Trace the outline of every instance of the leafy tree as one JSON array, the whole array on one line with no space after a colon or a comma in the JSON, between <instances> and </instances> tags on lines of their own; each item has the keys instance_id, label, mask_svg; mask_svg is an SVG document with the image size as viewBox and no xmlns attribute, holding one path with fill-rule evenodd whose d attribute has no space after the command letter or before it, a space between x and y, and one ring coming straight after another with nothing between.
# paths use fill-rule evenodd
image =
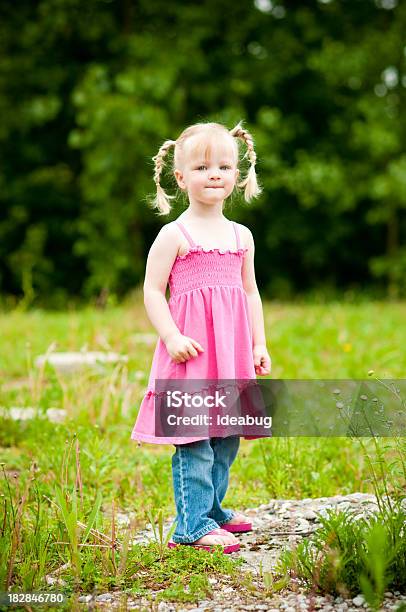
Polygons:
<instances>
[{"instance_id":1,"label":"leafy tree","mask_svg":"<svg viewBox=\"0 0 406 612\"><path fill-rule=\"evenodd\" d=\"M403 245L406 180L404 106L406 79L404 44L406 5L392 0L361 0L355 3L333 0L239 2L230 9L230 2L209 0L195 5L185 2L109 0L41 0L35 4L22 0L17 11L6 5L0 7L0 91L2 164L0 168L0 292L24 297L23 304L42 303L65 306L68 296L94 297L102 304L110 294L123 295L142 280L147 250L162 221L147 206L146 197L154 191L152 158L165 138L175 139L187 124L203 120L220 121L231 127L242 118L254 135L258 154L258 174L265 190L259 201L247 205L237 196L227 204L226 212L253 229L257 246L257 276L264 293L272 297L287 297L320 286L340 289L387 286L390 297L405 295L406 252ZM169 190L176 188L169 162L164 180ZM181 197L167 221L172 220L186 204Z\"/></svg>"}]
</instances>

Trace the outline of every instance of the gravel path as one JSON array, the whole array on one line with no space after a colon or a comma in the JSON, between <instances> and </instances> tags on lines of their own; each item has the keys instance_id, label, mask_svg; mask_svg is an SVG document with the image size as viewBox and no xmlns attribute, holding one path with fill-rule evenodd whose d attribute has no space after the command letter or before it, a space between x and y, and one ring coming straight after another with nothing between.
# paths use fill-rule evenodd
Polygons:
<instances>
[{"instance_id":1,"label":"gravel path","mask_svg":"<svg viewBox=\"0 0 406 612\"><path fill-rule=\"evenodd\" d=\"M327 512L328 508L347 509L358 517L370 515L378 509L375 495L355 493L348 495L297 500L273 500L256 508L245 509L244 513L252 518L253 532L238 535L241 545L240 552L232 554L234 558L240 556L246 561L241 568L242 573L251 573L253 586L261 588L264 583L260 573L271 571L282 549L296 544L320 526L318 518ZM213 587L213 598L201 601L197 604L178 604L167 602L154 603L142 597L128 597L125 603L119 593L107 593L94 597L90 595L79 598L89 610L95 607L146 610L155 610L159 612L167 612L187 610L233 612L243 610L283 610L287 612L322 610L327 611L346 611L350 612L369 609L361 594L351 599L308 594L291 580L289 587L272 596L257 595L245 588L237 589L231 585L226 576L209 579ZM401 610L403 604L406 612L406 596L396 592L387 592L381 610ZM133 543L146 543L152 539L152 529L149 528L138 534Z\"/></svg>"}]
</instances>

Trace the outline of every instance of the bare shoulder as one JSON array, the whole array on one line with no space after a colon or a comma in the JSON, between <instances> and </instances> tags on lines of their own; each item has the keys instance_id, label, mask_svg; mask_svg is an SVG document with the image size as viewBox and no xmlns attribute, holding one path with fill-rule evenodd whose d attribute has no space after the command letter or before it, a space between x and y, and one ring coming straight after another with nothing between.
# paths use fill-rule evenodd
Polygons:
<instances>
[{"instance_id":1,"label":"bare shoulder","mask_svg":"<svg viewBox=\"0 0 406 612\"><path fill-rule=\"evenodd\" d=\"M174 220L162 226L157 236L161 236L166 238L173 239L179 237L179 229L176 224Z\"/></svg>"},{"instance_id":2,"label":"bare shoulder","mask_svg":"<svg viewBox=\"0 0 406 612\"><path fill-rule=\"evenodd\" d=\"M166 224L162 226L157 235L155 241L160 244L168 243L175 244L179 245L181 237L179 230L174 221Z\"/></svg>"},{"instance_id":3,"label":"bare shoulder","mask_svg":"<svg viewBox=\"0 0 406 612\"><path fill-rule=\"evenodd\" d=\"M179 230L173 221L162 226L157 235L151 247L152 251L159 255L164 255L171 259L175 257L178 251L180 242Z\"/></svg>"},{"instance_id":4,"label":"bare shoulder","mask_svg":"<svg viewBox=\"0 0 406 612\"><path fill-rule=\"evenodd\" d=\"M236 223L240 236L242 245L246 248L248 248L251 243L252 245L254 241L252 233L250 229L246 226L240 223Z\"/></svg>"}]
</instances>

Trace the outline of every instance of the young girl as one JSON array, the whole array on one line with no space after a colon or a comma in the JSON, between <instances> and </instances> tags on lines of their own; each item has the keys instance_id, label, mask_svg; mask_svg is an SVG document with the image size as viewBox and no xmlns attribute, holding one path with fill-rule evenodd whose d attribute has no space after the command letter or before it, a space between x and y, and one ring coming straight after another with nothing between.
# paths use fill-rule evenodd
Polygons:
<instances>
[{"instance_id":1,"label":"young girl","mask_svg":"<svg viewBox=\"0 0 406 612\"><path fill-rule=\"evenodd\" d=\"M144 286L144 302L149 318L159 335L152 363L147 392L143 399L131 438L150 443L175 445L172 467L177 526L170 546L185 544L212 550L213 545L221 545L225 554L240 549L235 533L250 530L252 526L244 516L220 506L228 488L229 470L238 452L240 437L160 437L155 435L154 382L158 379L255 379L256 375L268 375L271 369L271 361L267 351L261 299L256 284L254 266L254 240L248 228L227 219L223 213L224 202L232 193L237 184L240 140L246 146L250 165L248 176L236 187L245 187L244 198L248 201L260 193L255 171L256 156L251 135L240 124L230 130L218 123L199 123L186 128L176 141L167 140L154 158L157 193L154 203L160 214L168 214L171 208L169 202L174 196L167 195L159 183L167 152L174 146L174 173L179 188L188 194L189 206L176 220L162 227L149 251ZM168 282L170 290L169 303L165 296Z\"/></svg>"}]
</instances>

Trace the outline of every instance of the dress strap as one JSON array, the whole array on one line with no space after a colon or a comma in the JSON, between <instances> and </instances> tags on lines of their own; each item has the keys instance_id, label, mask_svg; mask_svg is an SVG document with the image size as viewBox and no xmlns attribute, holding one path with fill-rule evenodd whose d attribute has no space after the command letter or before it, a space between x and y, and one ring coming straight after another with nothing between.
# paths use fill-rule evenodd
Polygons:
<instances>
[{"instance_id":1,"label":"dress strap","mask_svg":"<svg viewBox=\"0 0 406 612\"><path fill-rule=\"evenodd\" d=\"M189 243L191 247L192 247L196 246L193 240L190 235L187 231L185 227L178 221L176 221L176 223L179 227L185 236Z\"/></svg>"},{"instance_id":2,"label":"dress strap","mask_svg":"<svg viewBox=\"0 0 406 612\"><path fill-rule=\"evenodd\" d=\"M237 224L233 221L233 225L236 237L237 246L237 250L240 250L241 246L240 245L240 240L239 233L237 228Z\"/></svg>"}]
</instances>

